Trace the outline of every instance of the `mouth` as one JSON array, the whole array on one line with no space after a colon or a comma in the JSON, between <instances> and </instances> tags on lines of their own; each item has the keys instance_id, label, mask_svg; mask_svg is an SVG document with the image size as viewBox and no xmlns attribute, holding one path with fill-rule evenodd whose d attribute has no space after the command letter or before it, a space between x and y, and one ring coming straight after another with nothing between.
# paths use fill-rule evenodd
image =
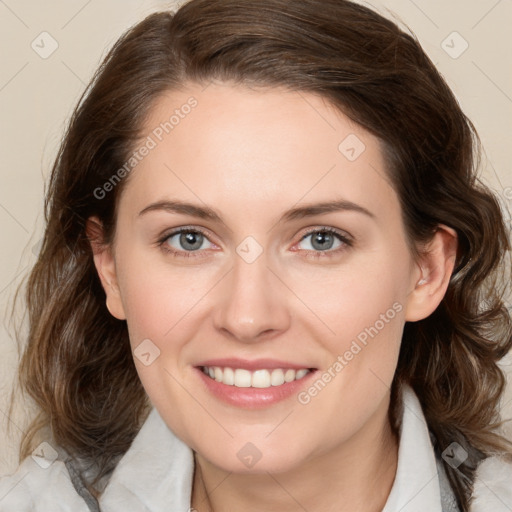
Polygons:
<instances>
[{"instance_id":1,"label":"mouth","mask_svg":"<svg viewBox=\"0 0 512 512\"><path fill-rule=\"evenodd\" d=\"M302 363L295 364L289 362L270 359L247 360L234 358L204 361L195 367L196 373L202 383L204 390L212 397L237 408L254 409L266 408L291 398L299 393L301 389L308 385L317 369Z\"/></svg>"},{"instance_id":2,"label":"mouth","mask_svg":"<svg viewBox=\"0 0 512 512\"><path fill-rule=\"evenodd\" d=\"M230 386L241 388L258 388L260 389L281 386L287 383L300 380L316 369L312 368L305 368L297 369L289 368L259 369L252 371L242 368L238 368L214 366L201 366L200 368L204 374L217 382Z\"/></svg>"}]
</instances>

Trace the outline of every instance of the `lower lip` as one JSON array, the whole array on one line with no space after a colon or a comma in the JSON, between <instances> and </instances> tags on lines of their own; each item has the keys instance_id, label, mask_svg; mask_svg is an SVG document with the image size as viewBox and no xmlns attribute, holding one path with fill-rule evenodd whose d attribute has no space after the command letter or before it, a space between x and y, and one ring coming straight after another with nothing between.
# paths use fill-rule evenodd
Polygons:
<instances>
[{"instance_id":1,"label":"lower lip","mask_svg":"<svg viewBox=\"0 0 512 512\"><path fill-rule=\"evenodd\" d=\"M201 368L195 368L206 387L209 392L224 402L237 407L249 409L261 409L272 405L287 399L294 395L298 394L301 389L305 387L316 372L317 371L311 371L301 379L297 380L277 386L272 386L267 388L239 387L224 384L213 379L205 374Z\"/></svg>"}]
</instances>

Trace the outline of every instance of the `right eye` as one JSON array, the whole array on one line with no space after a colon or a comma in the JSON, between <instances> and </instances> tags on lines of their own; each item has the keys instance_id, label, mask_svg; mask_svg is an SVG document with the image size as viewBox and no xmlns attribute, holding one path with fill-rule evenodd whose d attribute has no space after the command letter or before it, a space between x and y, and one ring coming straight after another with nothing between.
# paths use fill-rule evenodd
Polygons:
<instances>
[{"instance_id":1,"label":"right eye","mask_svg":"<svg viewBox=\"0 0 512 512\"><path fill-rule=\"evenodd\" d=\"M205 249L203 245L205 241L209 241L205 233L197 228L179 228L166 234L158 240L158 245L162 247L163 250L177 257L195 257L197 256L191 253L198 252L201 248Z\"/></svg>"}]
</instances>

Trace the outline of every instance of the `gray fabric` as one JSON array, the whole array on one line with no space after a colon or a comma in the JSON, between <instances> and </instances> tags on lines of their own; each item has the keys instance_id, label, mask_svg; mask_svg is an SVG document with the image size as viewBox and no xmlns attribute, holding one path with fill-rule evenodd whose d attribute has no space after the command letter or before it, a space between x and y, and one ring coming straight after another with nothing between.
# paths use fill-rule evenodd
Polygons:
<instances>
[{"instance_id":1,"label":"gray fabric","mask_svg":"<svg viewBox=\"0 0 512 512\"><path fill-rule=\"evenodd\" d=\"M439 479L439 483L441 495L442 511L445 512L460 512L456 499L450 484L446 473L444 467L442 460L436 457L436 461L438 472Z\"/></svg>"},{"instance_id":2,"label":"gray fabric","mask_svg":"<svg viewBox=\"0 0 512 512\"><path fill-rule=\"evenodd\" d=\"M461 512L457 504L456 499L446 474L442 461L436 457L436 462L438 470L439 482L441 497L442 512ZM101 512L98 502L94 496L88 491L83 482L78 471L75 467L72 460L68 459L65 463L70 475L71 480L77 492L84 500L91 512Z\"/></svg>"},{"instance_id":3,"label":"gray fabric","mask_svg":"<svg viewBox=\"0 0 512 512\"><path fill-rule=\"evenodd\" d=\"M88 507L91 512L101 512L97 499L95 498L85 486L78 470L73 463L72 459L67 459L65 463L69 473L71 481L78 494L83 498Z\"/></svg>"}]
</instances>

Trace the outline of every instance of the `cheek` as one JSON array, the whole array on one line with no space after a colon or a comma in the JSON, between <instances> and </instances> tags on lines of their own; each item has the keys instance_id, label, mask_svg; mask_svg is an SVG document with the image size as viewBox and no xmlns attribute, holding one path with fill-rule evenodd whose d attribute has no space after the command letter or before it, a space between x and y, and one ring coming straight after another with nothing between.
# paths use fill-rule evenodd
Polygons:
<instances>
[{"instance_id":1,"label":"cheek","mask_svg":"<svg viewBox=\"0 0 512 512\"><path fill-rule=\"evenodd\" d=\"M305 410L311 411L311 417L325 417L325 437L332 440L337 439L341 431L352 432L371 416L388 393L395 373L401 342L404 320L407 280L404 276L402 261L387 259L384 255L381 259L359 266L354 265L347 269L317 277L317 286L305 301L313 305L317 317L308 322L308 327L326 352L325 366L318 378L321 382L316 381L298 396L299 403L306 406Z\"/></svg>"},{"instance_id":2,"label":"cheek","mask_svg":"<svg viewBox=\"0 0 512 512\"><path fill-rule=\"evenodd\" d=\"M126 306L126 313L128 326L133 333L137 333L137 337L146 337L158 339L162 338L166 331L172 327L174 318L173 312L176 310L177 300L172 303L172 294L166 294L161 282L156 287L152 280L151 275L146 274L146 276L140 275L126 282L123 290L124 302ZM132 343L137 341L132 339Z\"/></svg>"},{"instance_id":3,"label":"cheek","mask_svg":"<svg viewBox=\"0 0 512 512\"><path fill-rule=\"evenodd\" d=\"M405 309L408 279L403 270L408 264L406 257L396 260L381 254L374 258L365 258L351 264L317 270L309 275L305 272L289 277L290 281L295 283L294 290L320 319L334 338L353 338L363 329L376 323L382 314L395 320L397 310ZM394 303L399 304L393 308Z\"/></svg>"},{"instance_id":4,"label":"cheek","mask_svg":"<svg viewBox=\"0 0 512 512\"><path fill-rule=\"evenodd\" d=\"M183 272L176 271L170 272L168 268L144 265L134 257L124 263L124 267L119 269L121 291L125 307L129 337L136 369L142 384L152 403L161 411L166 411L169 405L178 406L180 410L186 410L188 397L176 379L183 378L181 371L185 365L182 356L187 340L192 339L198 323L194 321L194 306L205 291L195 286L187 286L187 279ZM179 430L182 426L183 417L174 414L172 425Z\"/></svg>"},{"instance_id":5,"label":"cheek","mask_svg":"<svg viewBox=\"0 0 512 512\"><path fill-rule=\"evenodd\" d=\"M119 241L119 252L125 256L117 262L117 273L128 325L139 336L149 337L153 336L157 339L164 339L187 314L208 290L207 284L211 279L211 269L208 274L206 269L199 266L192 268L174 261L172 255L165 255L161 249L130 242L128 235Z\"/></svg>"},{"instance_id":6,"label":"cheek","mask_svg":"<svg viewBox=\"0 0 512 512\"><path fill-rule=\"evenodd\" d=\"M408 281L409 255L405 246L402 251L392 250L372 254L337 269L324 269L315 273L314 278L297 280L301 287L297 292L315 313L315 317L309 315L308 326L312 335L317 338L328 354L327 366L335 376L344 376L337 379L333 388L346 385L357 386L357 396L375 392L391 383L396 367L403 330Z\"/></svg>"}]
</instances>

